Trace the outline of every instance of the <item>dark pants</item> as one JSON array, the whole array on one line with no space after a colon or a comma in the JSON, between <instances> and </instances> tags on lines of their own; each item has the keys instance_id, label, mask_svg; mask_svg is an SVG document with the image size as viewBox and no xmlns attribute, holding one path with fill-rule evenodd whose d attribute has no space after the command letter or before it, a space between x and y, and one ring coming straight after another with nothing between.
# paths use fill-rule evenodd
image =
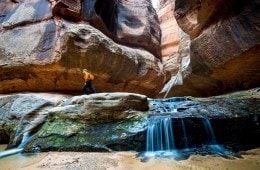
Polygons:
<instances>
[{"instance_id":1,"label":"dark pants","mask_svg":"<svg viewBox=\"0 0 260 170\"><path fill-rule=\"evenodd\" d=\"M83 87L83 93L86 94L87 94L86 89L89 88L92 93L96 93L95 89L94 89L92 84L92 80L87 80L89 81L86 81Z\"/></svg>"}]
</instances>

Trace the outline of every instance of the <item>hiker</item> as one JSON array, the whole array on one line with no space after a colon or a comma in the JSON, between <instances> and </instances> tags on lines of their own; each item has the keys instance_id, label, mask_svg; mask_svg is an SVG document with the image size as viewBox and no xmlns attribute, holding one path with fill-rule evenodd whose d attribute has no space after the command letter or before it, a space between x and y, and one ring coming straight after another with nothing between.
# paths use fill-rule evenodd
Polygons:
<instances>
[{"instance_id":1,"label":"hiker","mask_svg":"<svg viewBox=\"0 0 260 170\"><path fill-rule=\"evenodd\" d=\"M95 89L94 89L92 84L92 80L94 80L94 76L90 73L86 70L88 69L83 69L84 76L85 82L83 88L83 93L86 94L87 94L86 89L89 88L92 93L96 93Z\"/></svg>"}]
</instances>

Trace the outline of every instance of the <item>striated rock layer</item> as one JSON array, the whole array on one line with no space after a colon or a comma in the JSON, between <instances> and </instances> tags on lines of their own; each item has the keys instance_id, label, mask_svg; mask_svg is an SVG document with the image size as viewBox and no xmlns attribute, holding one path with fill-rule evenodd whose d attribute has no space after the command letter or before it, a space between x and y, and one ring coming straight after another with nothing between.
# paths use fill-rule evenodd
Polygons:
<instances>
[{"instance_id":1,"label":"striated rock layer","mask_svg":"<svg viewBox=\"0 0 260 170\"><path fill-rule=\"evenodd\" d=\"M206 119L211 123L215 133L218 144L228 145L230 149L239 143L245 145L242 147L255 147L259 146L259 130L260 116L259 109L260 101L259 88L248 91L221 96L206 98L190 98L177 97L162 99L152 99L140 94L128 93L103 93L88 95L76 96L72 97L63 95L43 93L37 93L5 95L0 96L0 143L9 143L8 148L16 147L23 143L25 152L54 151L125 151L130 150L141 151L145 151L146 137L147 129L149 125L149 119L154 118L159 121L163 118L172 118L175 137L174 142L177 148L200 146L204 144L209 144L209 138L204 124ZM183 147L185 139L189 144ZM183 133L185 123L186 137Z\"/></svg>"},{"instance_id":2,"label":"striated rock layer","mask_svg":"<svg viewBox=\"0 0 260 170\"><path fill-rule=\"evenodd\" d=\"M52 2L53 6L53 10L54 14L59 16L66 20L75 21L87 21L93 26L101 30L104 34L108 36L118 43L140 48L144 48L146 50L150 52L159 58L161 57L160 44L161 35L159 23L158 18L155 11L152 6L148 1L144 0L84 0L82 1L78 0L74 1L70 0L63 0L57 2L59 3Z\"/></svg>"},{"instance_id":3,"label":"striated rock layer","mask_svg":"<svg viewBox=\"0 0 260 170\"><path fill-rule=\"evenodd\" d=\"M25 91L76 91L80 93L83 81L81 70L87 67L95 76L94 86L98 92L116 91L142 93L150 97L182 96L186 95L199 96L209 96L227 92L232 90L245 89L259 86L259 52L259 20L258 13L259 3L255 0L245 1L241 0L225 2L224 0L215 1L203 0L162 0L157 11L153 9L150 1L143 0L139 1L135 0L82 0L53 0L15 1L8 0L0 2L0 93L7 93Z\"/></svg>"},{"instance_id":4,"label":"striated rock layer","mask_svg":"<svg viewBox=\"0 0 260 170\"><path fill-rule=\"evenodd\" d=\"M181 36L181 30L176 21L174 15L174 6L175 4L173 0L169 1L162 1L160 6L158 7L157 11L160 23L161 32L162 32L161 44L161 48L162 58L165 59L177 52L179 48Z\"/></svg>"},{"instance_id":5,"label":"striated rock layer","mask_svg":"<svg viewBox=\"0 0 260 170\"><path fill-rule=\"evenodd\" d=\"M145 135L140 133L144 130L148 108L148 101L146 96L132 93L102 93L90 95L85 95L72 97L63 95L42 93L43 94L31 94L17 94L4 96L0 96L0 105L2 109L0 111L0 143L4 143L10 139L8 148L12 148L18 146L22 141L24 135L29 134L28 142L25 151L30 152L57 150L62 151L98 151L123 150L140 150L144 148L145 142L140 142L145 140ZM17 107L18 104L22 107Z\"/></svg>"},{"instance_id":6,"label":"striated rock layer","mask_svg":"<svg viewBox=\"0 0 260 170\"><path fill-rule=\"evenodd\" d=\"M259 4L256 0L244 1L227 1L191 0L175 0L175 6L174 15L179 26L191 37L190 52L187 56L189 58L179 58L180 69L177 76L181 81L177 80L168 87L167 91L169 96L180 96L184 95L203 96L208 96L222 93L233 90L244 89L252 87L258 87L260 82L259 68L260 58L259 59L260 52L259 48L260 38L258 12ZM163 3L173 2L169 0Z\"/></svg>"},{"instance_id":7,"label":"striated rock layer","mask_svg":"<svg viewBox=\"0 0 260 170\"><path fill-rule=\"evenodd\" d=\"M32 2L26 1L22 1L15 3L11 1L5 2L0 2L0 8L5 10L1 11L0 26L0 93L8 93L22 91L76 91L80 92L84 82L82 73L82 69L86 68L95 75L94 86L98 92L111 91L118 91L137 92L151 96L155 96L163 84L164 72L160 60L148 51L152 51L141 45L147 43L150 49L158 51L160 36L159 26L155 14L148 17L148 8L152 14L153 10L149 3L142 2L135 10L146 9L140 18L134 10L127 13L120 12L125 7L133 6L135 1L128 2L122 1L117 1L118 14L112 19L116 21L120 18L120 25L112 25L116 28L106 35L93 27L84 21L90 21L90 23L101 23L96 26L102 30L107 22L104 17L108 15L99 10L100 6L109 8L108 3L95 2L93 7L86 8L86 1L53 1L50 2L37 0ZM133 48L115 43L112 39L122 43L135 46L140 48ZM93 14L86 18L86 12L91 12L92 9ZM82 23L71 23L71 19ZM134 12L133 21L129 15ZM152 24L155 30L150 32ZM123 26L127 23L127 27ZM120 37L116 36L120 33ZM139 25L135 24L138 21Z\"/></svg>"}]
</instances>

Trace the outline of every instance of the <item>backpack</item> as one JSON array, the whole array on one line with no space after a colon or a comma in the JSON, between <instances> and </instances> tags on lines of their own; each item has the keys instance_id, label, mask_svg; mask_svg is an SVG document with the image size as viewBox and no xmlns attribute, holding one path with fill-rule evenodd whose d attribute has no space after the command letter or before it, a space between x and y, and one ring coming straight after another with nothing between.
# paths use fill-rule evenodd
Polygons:
<instances>
[{"instance_id":1,"label":"backpack","mask_svg":"<svg viewBox=\"0 0 260 170\"><path fill-rule=\"evenodd\" d=\"M91 74L89 74L89 78L90 80L94 80L94 76Z\"/></svg>"}]
</instances>

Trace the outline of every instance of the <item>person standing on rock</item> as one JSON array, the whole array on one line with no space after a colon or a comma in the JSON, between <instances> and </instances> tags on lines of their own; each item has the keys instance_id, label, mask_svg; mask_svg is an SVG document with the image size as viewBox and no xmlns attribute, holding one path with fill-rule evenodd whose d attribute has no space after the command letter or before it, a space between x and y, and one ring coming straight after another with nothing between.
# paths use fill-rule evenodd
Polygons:
<instances>
[{"instance_id":1,"label":"person standing on rock","mask_svg":"<svg viewBox=\"0 0 260 170\"><path fill-rule=\"evenodd\" d=\"M83 88L83 93L86 94L88 93L86 91L88 87L92 93L96 93L95 89L94 89L92 84L92 80L94 80L94 76L90 73L86 70L88 69L83 69L83 71L85 82Z\"/></svg>"}]
</instances>

